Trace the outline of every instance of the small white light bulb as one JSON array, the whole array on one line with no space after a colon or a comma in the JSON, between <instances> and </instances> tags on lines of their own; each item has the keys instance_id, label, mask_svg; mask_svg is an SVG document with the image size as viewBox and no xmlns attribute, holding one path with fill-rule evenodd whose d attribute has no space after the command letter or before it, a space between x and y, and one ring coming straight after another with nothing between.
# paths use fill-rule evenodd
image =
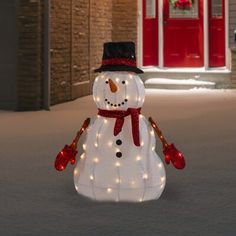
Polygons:
<instances>
[{"instance_id":1,"label":"small white light bulb","mask_svg":"<svg viewBox=\"0 0 236 236\"><path fill-rule=\"evenodd\" d=\"M90 180L94 180L94 179L93 175L90 175Z\"/></svg>"},{"instance_id":2,"label":"small white light bulb","mask_svg":"<svg viewBox=\"0 0 236 236\"><path fill-rule=\"evenodd\" d=\"M87 146L85 145L87 144L83 144L83 150L85 151Z\"/></svg>"},{"instance_id":3,"label":"small white light bulb","mask_svg":"<svg viewBox=\"0 0 236 236\"><path fill-rule=\"evenodd\" d=\"M162 163L159 163L158 166L160 168L162 168Z\"/></svg>"},{"instance_id":4,"label":"small white light bulb","mask_svg":"<svg viewBox=\"0 0 236 236\"><path fill-rule=\"evenodd\" d=\"M141 159L140 155L139 157L138 155L136 158L137 161L140 161Z\"/></svg>"},{"instance_id":5,"label":"small white light bulb","mask_svg":"<svg viewBox=\"0 0 236 236\"><path fill-rule=\"evenodd\" d=\"M165 177L161 177L161 182L165 182Z\"/></svg>"},{"instance_id":6,"label":"small white light bulb","mask_svg":"<svg viewBox=\"0 0 236 236\"><path fill-rule=\"evenodd\" d=\"M152 151L156 150L155 149L154 145L152 148Z\"/></svg>"},{"instance_id":7,"label":"small white light bulb","mask_svg":"<svg viewBox=\"0 0 236 236\"><path fill-rule=\"evenodd\" d=\"M111 193L112 192L112 188L107 188L107 193Z\"/></svg>"},{"instance_id":8,"label":"small white light bulb","mask_svg":"<svg viewBox=\"0 0 236 236\"><path fill-rule=\"evenodd\" d=\"M94 163L98 163L99 161L99 159L97 158L95 158L93 159Z\"/></svg>"},{"instance_id":9,"label":"small white light bulb","mask_svg":"<svg viewBox=\"0 0 236 236\"><path fill-rule=\"evenodd\" d=\"M104 119L104 123L107 124L108 120L107 122L107 119Z\"/></svg>"},{"instance_id":10,"label":"small white light bulb","mask_svg":"<svg viewBox=\"0 0 236 236\"><path fill-rule=\"evenodd\" d=\"M146 173L144 174L143 175L143 179L148 179L148 175Z\"/></svg>"},{"instance_id":11,"label":"small white light bulb","mask_svg":"<svg viewBox=\"0 0 236 236\"><path fill-rule=\"evenodd\" d=\"M96 142L94 143L95 147L98 147L98 143Z\"/></svg>"},{"instance_id":12,"label":"small white light bulb","mask_svg":"<svg viewBox=\"0 0 236 236\"><path fill-rule=\"evenodd\" d=\"M108 143L108 147L109 145L111 148L112 144L112 141L109 141Z\"/></svg>"},{"instance_id":13,"label":"small white light bulb","mask_svg":"<svg viewBox=\"0 0 236 236\"><path fill-rule=\"evenodd\" d=\"M116 162L115 165L116 167L120 167L121 163L120 165L120 162Z\"/></svg>"}]
</instances>

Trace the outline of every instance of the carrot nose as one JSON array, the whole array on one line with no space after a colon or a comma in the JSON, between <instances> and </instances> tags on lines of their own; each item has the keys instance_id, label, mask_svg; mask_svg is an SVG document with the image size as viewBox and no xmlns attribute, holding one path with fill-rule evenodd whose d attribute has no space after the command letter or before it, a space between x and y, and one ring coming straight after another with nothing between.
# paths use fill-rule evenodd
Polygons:
<instances>
[{"instance_id":1,"label":"carrot nose","mask_svg":"<svg viewBox=\"0 0 236 236\"><path fill-rule=\"evenodd\" d=\"M115 82L112 81L112 79L110 79L108 80L111 92L113 93L117 92L118 88L118 87Z\"/></svg>"}]
</instances>

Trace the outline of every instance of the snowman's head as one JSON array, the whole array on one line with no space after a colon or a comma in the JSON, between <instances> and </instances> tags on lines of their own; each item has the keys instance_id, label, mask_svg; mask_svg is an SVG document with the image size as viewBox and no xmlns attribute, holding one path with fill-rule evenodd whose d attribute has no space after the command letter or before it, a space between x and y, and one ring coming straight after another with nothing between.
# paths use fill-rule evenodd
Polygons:
<instances>
[{"instance_id":1,"label":"snowman's head","mask_svg":"<svg viewBox=\"0 0 236 236\"><path fill-rule=\"evenodd\" d=\"M109 72L102 72L95 80L93 87L93 97L96 104L98 108L102 109L111 110L125 110L129 108L137 108L142 107L145 97L145 91L144 86L142 81L138 75L132 72L116 72L118 71L113 72L107 71Z\"/></svg>"}]
</instances>

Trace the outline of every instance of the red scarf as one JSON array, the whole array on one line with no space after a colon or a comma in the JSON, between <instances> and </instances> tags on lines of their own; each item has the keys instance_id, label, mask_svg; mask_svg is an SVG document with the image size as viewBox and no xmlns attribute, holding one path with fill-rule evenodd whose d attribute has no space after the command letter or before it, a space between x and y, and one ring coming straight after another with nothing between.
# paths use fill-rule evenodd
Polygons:
<instances>
[{"instance_id":1,"label":"red scarf","mask_svg":"<svg viewBox=\"0 0 236 236\"><path fill-rule=\"evenodd\" d=\"M131 115L132 131L133 141L136 146L140 146L139 126L139 115L141 111L141 108L129 108L126 110L106 110L98 109L98 115L109 118L116 118L116 120L113 132L114 136L116 136L121 132L124 122L124 118L129 115Z\"/></svg>"}]
</instances>

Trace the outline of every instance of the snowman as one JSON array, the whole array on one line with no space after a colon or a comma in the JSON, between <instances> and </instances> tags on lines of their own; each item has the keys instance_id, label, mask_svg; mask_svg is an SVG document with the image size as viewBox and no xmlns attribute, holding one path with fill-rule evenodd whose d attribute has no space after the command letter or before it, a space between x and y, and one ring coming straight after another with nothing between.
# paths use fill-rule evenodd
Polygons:
<instances>
[{"instance_id":1,"label":"snowman","mask_svg":"<svg viewBox=\"0 0 236 236\"><path fill-rule=\"evenodd\" d=\"M74 181L75 187L78 193L95 200L104 201L120 201L139 202L157 199L161 196L166 184L166 177L164 165L155 150L156 141L154 130L159 136L163 144L165 157L168 165L171 160L175 167L179 169L183 168L185 163L182 154L175 149L174 145L168 145L161 132L154 121L150 118L151 124L141 113L141 108L143 105L145 97L145 91L143 83L138 74L144 72L136 67L135 46L134 42L110 42L104 44L104 50L102 63L101 67L94 71L100 73L95 80L93 87L93 98L97 106L98 110L97 116L92 119L87 119L73 142L70 146L66 145L64 149L58 155L55 164L56 170L63 170L69 161L74 165L77 152L76 147L80 136L86 129L86 138L83 147L83 152L74 170Z\"/></svg>"}]
</instances>

